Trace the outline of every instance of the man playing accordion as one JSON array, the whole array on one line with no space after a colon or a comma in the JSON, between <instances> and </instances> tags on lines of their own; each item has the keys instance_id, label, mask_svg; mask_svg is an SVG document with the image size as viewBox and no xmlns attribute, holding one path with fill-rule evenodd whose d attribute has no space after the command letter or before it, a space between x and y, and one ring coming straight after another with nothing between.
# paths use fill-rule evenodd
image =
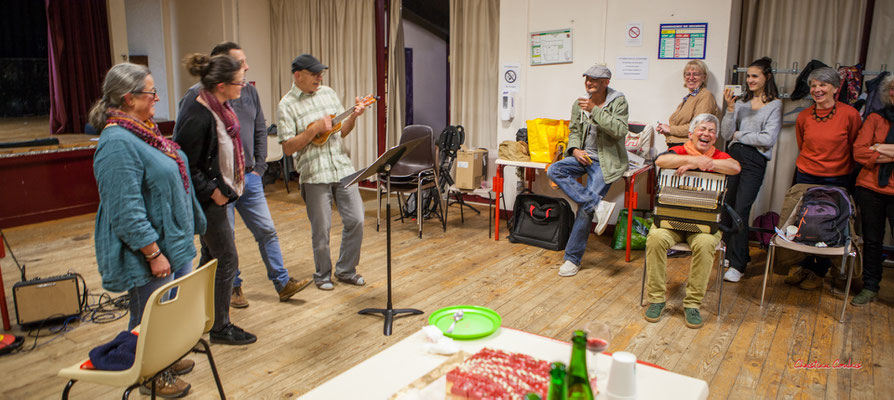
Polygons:
<instances>
[{"instance_id":1,"label":"man playing accordion","mask_svg":"<svg viewBox=\"0 0 894 400\"><path fill-rule=\"evenodd\" d=\"M650 322L658 322L666 303L666 274L667 252L670 247L681 242L686 242L692 250L691 266L683 302L686 327L697 329L704 325L698 309L705 294L710 273L714 260L715 249L722 237L719 230L713 233L693 232L662 228L653 225L650 229L646 244L647 292L650 305L645 312L645 319ZM712 114L700 114L691 121L688 136L689 140L682 145L672 147L656 159L655 163L659 168L676 169L676 174L681 175L687 171L696 170L732 175L739 174L740 164L727 154L714 147L719 126L719 120Z\"/></svg>"}]
</instances>

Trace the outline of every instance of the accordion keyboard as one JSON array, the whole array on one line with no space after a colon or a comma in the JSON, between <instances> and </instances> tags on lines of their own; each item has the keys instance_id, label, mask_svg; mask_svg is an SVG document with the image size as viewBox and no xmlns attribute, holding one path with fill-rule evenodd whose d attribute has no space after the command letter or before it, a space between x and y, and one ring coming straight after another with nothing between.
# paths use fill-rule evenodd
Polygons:
<instances>
[{"instance_id":1,"label":"accordion keyboard","mask_svg":"<svg viewBox=\"0 0 894 400\"><path fill-rule=\"evenodd\" d=\"M676 169L663 169L659 172L658 183L658 204L707 209L717 209L726 188L726 176L722 174L696 171L688 171L680 175L676 175Z\"/></svg>"}]
</instances>

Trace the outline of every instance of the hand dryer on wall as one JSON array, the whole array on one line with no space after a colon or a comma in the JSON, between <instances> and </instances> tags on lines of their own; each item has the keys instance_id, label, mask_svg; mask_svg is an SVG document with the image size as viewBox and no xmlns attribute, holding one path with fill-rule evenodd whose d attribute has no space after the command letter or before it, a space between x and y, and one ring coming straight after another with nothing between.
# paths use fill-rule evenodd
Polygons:
<instances>
[{"instance_id":1,"label":"hand dryer on wall","mask_svg":"<svg viewBox=\"0 0 894 400\"><path fill-rule=\"evenodd\" d=\"M515 117L515 92L509 91L503 91L501 95L501 101L500 112L501 120L505 121L509 121Z\"/></svg>"}]
</instances>

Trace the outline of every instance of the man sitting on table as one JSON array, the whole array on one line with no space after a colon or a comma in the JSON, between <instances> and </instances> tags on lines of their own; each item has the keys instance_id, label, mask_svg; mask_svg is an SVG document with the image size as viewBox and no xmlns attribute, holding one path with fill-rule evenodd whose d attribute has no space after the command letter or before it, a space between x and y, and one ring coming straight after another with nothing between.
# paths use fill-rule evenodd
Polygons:
<instances>
[{"instance_id":1,"label":"man sitting on table","mask_svg":"<svg viewBox=\"0 0 894 400\"><path fill-rule=\"evenodd\" d=\"M707 233L695 233L655 227L654 223L648 233L646 245L647 289L650 304L645 313L645 319L650 322L658 322L665 306L667 250L673 245L685 241L692 250L692 256L685 297L683 303L686 327L697 329L703 326L703 322L699 313L700 304L705 294L711 269L713 265L715 250L722 234L719 230L713 234ZM728 154L714 148L719 122L716 116L707 113L696 116L690 124L689 140L682 145L672 147L654 161L659 168L675 168L678 174L691 170L698 170L733 175L740 173L740 164Z\"/></svg>"},{"instance_id":2,"label":"man sitting on table","mask_svg":"<svg viewBox=\"0 0 894 400\"><path fill-rule=\"evenodd\" d=\"M587 96L575 100L572 107L568 148L564 159L551 165L547 172L550 179L558 185L570 199L576 202L578 206L576 217L565 249L564 262L558 272L560 276L573 276L579 271L589 234L591 222L598 205L612 183L622 177L628 163L625 140L628 129L628 104L623 94L609 87L611 72L606 66L594 65L583 74ZM589 177L585 187L576 180L585 174ZM599 214L604 223L610 213Z\"/></svg>"}]
</instances>

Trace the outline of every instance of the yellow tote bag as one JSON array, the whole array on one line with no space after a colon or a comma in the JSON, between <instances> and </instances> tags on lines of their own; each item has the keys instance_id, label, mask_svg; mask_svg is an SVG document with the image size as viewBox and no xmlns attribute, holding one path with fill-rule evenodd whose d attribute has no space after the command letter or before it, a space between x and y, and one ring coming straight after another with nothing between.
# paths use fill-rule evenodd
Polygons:
<instances>
[{"instance_id":1,"label":"yellow tote bag","mask_svg":"<svg viewBox=\"0 0 894 400\"><path fill-rule=\"evenodd\" d=\"M558 159L562 158L558 151L562 151L567 147L569 132L569 121L565 120L558 120L543 118L539 118L526 121L528 134L528 144L531 161L536 162L551 163Z\"/></svg>"}]
</instances>

